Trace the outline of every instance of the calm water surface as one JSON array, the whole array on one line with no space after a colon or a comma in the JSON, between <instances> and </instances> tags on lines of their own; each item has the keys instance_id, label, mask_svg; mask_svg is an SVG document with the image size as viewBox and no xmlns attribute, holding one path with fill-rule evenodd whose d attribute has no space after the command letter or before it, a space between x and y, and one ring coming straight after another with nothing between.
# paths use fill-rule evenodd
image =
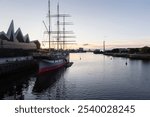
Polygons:
<instances>
[{"instance_id":1,"label":"calm water surface","mask_svg":"<svg viewBox=\"0 0 150 117\"><path fill-rule=\"evenodd\" d=\"M38 99L36 100L67 99L150 99L150 61L134 60L123 58L118 58L101 55L95 55L91 53L76 53L71 55L71 60L75 63L69 68L63 68L56 72L48 74L38 77L34 74L30 75L24 75L12 76L4 80L0 80L0 99L20 99L31 100ZM127 61L127 66L126 64Z\"/></svg>"}]
</instances>

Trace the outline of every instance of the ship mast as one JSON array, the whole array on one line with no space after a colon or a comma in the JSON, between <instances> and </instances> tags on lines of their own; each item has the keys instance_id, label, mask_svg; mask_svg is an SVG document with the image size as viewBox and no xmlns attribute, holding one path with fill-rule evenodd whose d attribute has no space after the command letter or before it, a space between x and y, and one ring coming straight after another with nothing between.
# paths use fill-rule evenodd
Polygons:
<instances>
[{"instance_id":1,"label":"ship mast","mask_svg":"<svg viewBox=\"0 0 150 117\"><path fill-rule=\"evenodd\" d=\"M63 50L65 50L65 15L63 18Z\"/></svg>"},{"instance_id":2,"label":"ship mast","mask_svg":"<svg viewBox=\"0 0 150 117\"><path fill-rule=\"evenodd\" d=\"M59 2L57 5L57 50L59 50L59 40L60 42L59 37L60 32L59 21Z\"/></svg>"},{"instance_id":3,"label":"ship mast","mask_svg":"<svg viewBox=\"0 0 150 117\"><path fill-rule=\"evenodd\" d=\"M50 52L51 44L50 42L56 42L57 48L57 50L62 49L64 50L65 49L65 45L68 44L72 44L70 43L65 43L68 42L76 42L74 41L66 41L65 38L74 38L74 36L68 36L64 35L67 33L71 33L72 35L72 31L65 31L65 25L72 25L72 24L67 22L66 24L65 19L65 17L70 17L70 15L64 14L60 14L59 9L59 3L58 1L57 8L57 14L55 15L51 15L50 8L50 0L48 2L48 8L49 10L48 11L49 25L48 29L44 21L43 22L47 30L46 32L48 33L49 37L49 41L41 41L44 42L49 42L49 50ZM57 31L51 31L50 22L51 24L51 17L56 17L57 19L57 24L56 22L57 27ZM51 41L51 34L55 34L57 35L53 38L56 38L56 41ZM60 31L60 25L63 25L63 31ZM63 19L63 22L60 22L60 17L64 18ZM63 41L59 40L62 38L63 38ZM61 32L63 35L64 36L61 36ZM63 48L61 47L62 45L63 47ZM71 43L74 44L76 43Z\"/></svg>"},{"instance_id":4,"label":"ship mast","mask_svg":"<svg viewBox=\"0 0 150 117\"><path fill-rule=\"evenodd\" d=\"M70 22L66 22L65 18L66 19L66 17L72 17L70 15L67 14L62 14L62 17L63 17L63 22L60 22L60 25L62 25L63 26L63 36L60 36L60 38L63 38L63 41L62 42L64 43L62 45L63 45L63 50L65 50L65 46L66 44L70 44L65 42L75 42L75 41L66 41L65 38L75 38L75 36L66 36L66 32L68 35L70 33L72 34L73 32L70 31L70 32L69 31L67 32L65 27L66 25L73 25L73 23ZM72 43L72 44L75 44L75 43ZM71 43L70 43L71 44Z\"/></svg>"},{"instance_id":5,"label":"ship mast","mask_svg":"<svg viewBox=\"0 0 150 117\"><path fill-rule=\"evenodd\" d=\"M50 14L50 0L48 2L48 12L49 24L49 28L48 32L49 38L49 51L50 53L51 44L50 46L51 37L50 39L51 34L50 30L51 31L50 25L51 21Z\"/></svg>"}]
</instances>

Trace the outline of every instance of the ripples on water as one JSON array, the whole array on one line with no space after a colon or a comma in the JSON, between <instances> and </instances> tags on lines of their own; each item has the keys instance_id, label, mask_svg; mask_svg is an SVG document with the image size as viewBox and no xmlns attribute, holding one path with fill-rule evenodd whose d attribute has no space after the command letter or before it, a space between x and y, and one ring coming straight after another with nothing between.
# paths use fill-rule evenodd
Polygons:
<instances>
[{"instance_id":1,"label":"ripples on water","mask_svg":"<svg viewBox=\"0 0 150 117\"><path fill-rule=\"evenodd\" d=\"M16 76L11 76L8 78L1 78L0 83L0 99L20 99L31 100L38 99L36 100L63 99L150 99L150 61L134 60L123 58L118 58L101 55L95 55L91 53L79 53L77 54L71 54L71 60L75 63L69 68L63 68L56 72L51 73L38 77L34 74L26 75L21 74ZM127 61L127 66L126 64Z\"/></svg>"}]
</instances>

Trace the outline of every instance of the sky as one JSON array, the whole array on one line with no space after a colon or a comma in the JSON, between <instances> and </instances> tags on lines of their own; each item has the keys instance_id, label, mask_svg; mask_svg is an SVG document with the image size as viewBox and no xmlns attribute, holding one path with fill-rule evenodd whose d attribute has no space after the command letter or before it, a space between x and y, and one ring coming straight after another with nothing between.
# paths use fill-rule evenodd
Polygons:
<instances>
[{"instance_id":1,"label":"sky","mask_svg":"<svg viewBox=\"0 0 150 117\"><path fill-rule=\"evenodd\" d=\"M106 49L115 48L121 48L150 46L150 0L56 0L51 0L51 13L56 15L56 8L58 1L59 1L60 5L60 13L65 14L70 14L72 17L65 19L69 22L73 22L74 25L70 26L66 26L66 30L73 30L74 34L77 38L69 40L76 40L77 45L68 45L67 48L76 48L81 47L89 49L91 48L95 49L96 48L102 48L103 41L106 41ZM14 20L15 26L15 31L20 26L24 35L28 33L30 37L30 40L36 40L43 41L47 40L45 33L44 35L45 28L42 22L44 20L47 24L47 18L46 18L48 10L48 0L0 0L0 31L4 31L6 32L9 26L12 19ZM55 30L55 26L56 22L53 17L51 24L52 24L52 30Z\"/></svg>"}]
</instances>

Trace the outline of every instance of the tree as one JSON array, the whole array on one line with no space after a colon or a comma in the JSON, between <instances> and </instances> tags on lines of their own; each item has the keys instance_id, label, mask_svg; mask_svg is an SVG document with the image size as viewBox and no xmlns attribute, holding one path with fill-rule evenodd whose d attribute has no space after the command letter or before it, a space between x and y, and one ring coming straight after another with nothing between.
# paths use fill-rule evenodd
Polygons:
<instances>
[{"instance_id":1,"label":"tree","mask_svg":"<svg viewBox=\"0 0 150 117\"><path fill-rule=\"evenodd\" d=\"M150 47L146 46L142 48L141 49L141 53L150 53Z\"/></svg>"}]
</instances>

